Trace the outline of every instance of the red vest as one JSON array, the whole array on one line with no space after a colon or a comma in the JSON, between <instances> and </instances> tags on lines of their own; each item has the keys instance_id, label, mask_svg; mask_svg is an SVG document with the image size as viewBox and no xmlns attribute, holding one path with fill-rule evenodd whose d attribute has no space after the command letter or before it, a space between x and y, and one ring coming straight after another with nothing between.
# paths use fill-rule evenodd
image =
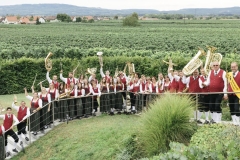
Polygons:
<instances>
[{"instance_id":1,"label":"red vest","mask_svg":"<svg viewBox=\"0 0 240 160\"><path fill-rule=\"evenodd\" d=\"M223 82L222 76L224 71L223 71L221 68L219 72L215 77L214 72L214 70L212 70L210 74L210 78L209 91L212 92L223 92L224 84L224 80Z\"/></svg>"},{"instance_id":2,"label":"red vest","mask_svg":"<svg viewBox=\"0 0 240 160\"><path fill-rule=\"evenodd\" d=\"M184 88L185 89L186 86L187 85L182 82L182 78L180 78L178 82L178 92L183 92Z\"/></svg>"},{"instance_id":3,"label":"red vest","mask_svg":"<svg viewBox=\"0 0 240 160\"><path fill-rule=\"evenodd\" d=\"M96 93L98 93L98 88L93 88L93 92ZM97 99L97 96L96 95L92 98Z\"/></svg>"},{"instance_id":4,"label":"red vest","mask_svg":"<svg viewBox=\"0 0 240 160\"><path fill-rule=\"evenodd\" d=\"M39 100L39 99L35 102L34 103L32 98L31 104L31 108L38 108L39 106L38 102Z\"/></svg>"},{"instance_id":5,"label":"red vest","mask_svg":"<svg viewBox=\"0 0 240 160\"><path fill-rule=\"evenodd\" d=\"M70 94L70 96L75 96L75 94L74 89L73 89Z\"/></svg>"},{"instance_id":6,"label":"red vest","mask_svg":"<svg viewBox=\"0 0 240 160\"><path fill-rule=\"evenodd\" d=\"M82 95L82 89L80 91L79 89L77 93L79 97L80 96Z\"/></svg>"},{"instance_id":7,"label":"red vest","mask_svg":"<svg viewBox=\"0 0 240 160\"><path fill-rule=\"evenodd\" d=\"M178 89L178 83L175 79L175 77L171 83L171 85L169 85L169 89L171 93L176 92Z\"/></svg>"},{"instance_id":8,"label":"red vest","mask_svg":"<svg viewBox=\"0 0 240 160\"><path fill-rule=\"evenodd\" d=\"M145 87L146 85L143 81L141 84L142 87L142 91L145 91Z\"/></svg>"},{"instance_id":9,"label":"red vest","mask_svg":"<svg viewBox=\"0 0 240 160\"><path fill-rule=\"evenodd\" d=\"M0 136L4 135L3 134L2 127L0 125Z\"/></svg>"},{"instance_id":10,"label":"red vest","mask_svg":"<svg viewBox=\"0 0 240 160\"><path fill-rule=\"evenodd\" d=\"M197 93L201 91L200 87L199 86L199 76L194 80L193 76L190 76L189 87L189 91L187 92L192 93Z\"/></svg>"},{"instance_id":11,"label":"red vest","mask_svg":"<svg viewBox=\"0 0 240 160\"><path fill-rule=\"evenodd\" d=\"M202 88L201 87L201 92L205 92L203 93L209 92L209 87L207 86ZM205 76L200 76L201 81L204 82L206 81L204 77Z\"/></svg>"},{"instance_id":12,"label":"red vest","mask_svg":"<svg viewBox=\"0 0 240 160\"><path fill-rule=\"evenodd\" d=\"M84 88L86 96L90 91L89 90L89 86L88 88Z\"/></svg>"},{"instance_id":13,"label":"red vest","mask_svg":"<svg viewBox=\"0 0 240 160\"><path fill-rule=\"evenodd\" d=\"M126 84L127 82L125 77L121 78L121 80L122 84L123 83L125 91L127 87L126 88L127 85Z\"/></svg>"},{"instance_id":14,"label":"red vest","mask_svg":"<svg viewBox=\"0 0 240 160\"><path fill-rule=\"evenodd\" d=\"M41 94L40 96L40 100L41 98L43 102L48 102L48 94L46 94L46 97L43 97Z\"/></svg>"},{"instance_id":15,"label":"red vest","mask_svg":"<svg viewBox=\"0 0 240 160\"><path fill-rule=\"evenodd\" d=\"M156 86L154 86L153 82L152 84L152 93L156 93Z\"/></svg>"},{"instance_id":16,"label":"red vest","mask_svg":"<svg viewBox=\"0 0 240 160\"><path fill-rule=\"evenodd\" d=\"M122 90L123 88L122 84L120 87L117 83L116 87L116 91Z\"/></svg>"},{"instance_id":17,"label":"red vest","mask_svg":"<svg viewBox=\"0 0 240 160\"><path fill-rule=\"evenodd\" d=\"M50 92L50 90L47 92L50 94L51 100L54 100L55 98L56 93L56 89L55 87L54 92Z\"/></svg>"},{"instance_id":18,"label":"red vest","mask_svg":"<svg viewBox=\"0 0 240 160\"><path fill-rule=\"evenodd\" d=\"M107 91L107 87L105 86L102 87L102 92L106 93Z\"/></svg>"},{"instance_id":19,"label":"red vest","mask_svg":"<svg viewBox=\"0 0 240 160\"><path fill-rule=\"evenodd\" d=\"M5 114L5 119L3 125L5 129L6 130L7 130L12 126L13 122L13 115L11 114L9 119L7 114Z\"/></svg>"},{"instance_id":20,"label":"red vest","mask_svg":"<svg viewBox=\"0 0 240 160\"><path fill-rule=\"evenodd\" d=\"M135 84L134 85L132 91L132 92L137 93L135 92L139 92L140 86Z\"/></svg>"},{"instance_id":21,"label":"red vest","mask_svg":"<svg viewBox=\"0 0 240 160\"><path fill-rule=\"evenodd\" d=\"M109 91L112 92L114 92L114 86L112 85L109 86Z\"/></svg>"},{"instance_id":22,"label":"red vest","mask_svg":"<svg viewBox=\"0 0 240 160\"><path fill-rule=\"evenodd\" d=\"M20 108L19 106L18 115L17 117L19 121L23 121L22 120L27 114L27 108L26 106L23 110L21 106ZM26 120L25 119L25 121L26 121Z\"/></svg>"},{"instance_id":23,"label":"red vest","mask_svg":"<svg viewBox=\"0 0 240 160\"><path fill-rule=\"evenodd\" d=\"M66 83L67 87L66 85L67 89L70 87L70 82L71 84L70 78L67 78L67 85ZM72 81L75 85L75 78L72 78Z\"/></svg>"},{"instance_id":24,"label":"red vest","mask_svg":"<svg viewBox=\"0 0 240 160\"><path fill-rule=\"evenodd\" d=\"M113 78L111 76L107 76L105 75L106 82L109 83L110 83L110 79Z\"/></svg>"},{"instance_id":25,"label":"red vest","mask_svg":"<svg viewBox=\"0 0 240 160\"><path fill-rule=\"evenodd\" d=\"M238 72L238 73L234 78L234 79L238 86L240 86L240 72ZM228 83L228 92L233 92L232 88L231 87L230 83Z\"/></svg>"},{"instance_id":26,"label":"red vest","mask_svg":"<svg viewBox=\"0 0 240 160\"><path fill-rule=\"evenodd\" d=\"M54 86L55 89L58 89L59 85L60 84L56 81L55 83L52 79L52 82Z\"/></svg>"}]
</instances>

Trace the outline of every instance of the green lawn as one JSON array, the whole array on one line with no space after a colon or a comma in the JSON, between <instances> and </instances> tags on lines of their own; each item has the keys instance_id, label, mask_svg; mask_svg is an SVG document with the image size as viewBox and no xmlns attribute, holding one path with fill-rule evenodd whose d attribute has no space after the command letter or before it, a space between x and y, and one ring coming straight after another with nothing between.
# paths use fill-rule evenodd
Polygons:
<instances>
[{"instance_id":1,"label":"green lawn","mask_svg":"<svg viewBox=\"0 0 240 160\"><path fill-rule=\"evenodd\" d=\"M136 127L138 124L139 116L133 115L116 115L112 116L105 115L86 119L70 121L69 125L65 123L58 126L27 148L25 154L21 153L12 159L17 160L43 160L47 159L52 160L93 160L98 159L100 160L115 159L117 154L119 154L124 147L123 142L132 134L136 132Z\"/></svg>"}]
</instances>

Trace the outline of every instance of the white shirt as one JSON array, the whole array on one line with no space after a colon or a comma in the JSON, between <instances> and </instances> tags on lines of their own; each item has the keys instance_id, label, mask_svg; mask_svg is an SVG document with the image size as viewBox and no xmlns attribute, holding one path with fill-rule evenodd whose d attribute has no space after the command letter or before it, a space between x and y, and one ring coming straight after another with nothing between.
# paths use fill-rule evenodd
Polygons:
<instances>
[{"instance_id":1,"label":"white shirt","mask_svg":"<svg viewBox=\"0 0 240 160\"><path fill-rule=\"evenodd\" d=\"M201 75L199 79L199 86L201 89L205 87L202 85L204 82L202 82L201 77L203 77L203 75ZM204 78L206 82L207 78L208 77Z\"/></svg>"},{"instance_id":2,"label":"white shirt","mask_svg":"<svg viewBox=\"0 0 240 160\"><path fill-rule=\"evenodd\" d=\"M55 94L55 98L56 100L59 96L59 92L58 89L56 89ZM46 88L47 93L48 92L51 92L52 93L49 89L50 88ZM50 98L50 103L51 101L51 97L50 93L48 95ZM52 99L52 101L53 101L53 100Z\"/></svg>"},{"instance_id":3,"label":"white shirt","mask_svg":"<svg viewBox=\"0 0 240 160\"><path fill-rule=\"evenodd\" d=\"M91 86L90 91L93 95L96 95L101 96L101 92L99 88L100 87L97 87L98 91L98 93L95 93L93 88Z\"/></svg>"},{"instance_id":4,"label":"white shirt","mask_svg":"<svg viewBox=\"0 0 240 160\"><path fill-rule=\"evenodd\" d=\"M42 101L39 97L38 104L41 109L42 107ZM28 95L28 96L25 97L31 101L32 101L33 97Z\"/></svg>"},{"instance_id":5,"label":"white shirt","mask_svg":"<svg viewBox=\"0 0 240 160\"><path fill-rule=\"evenodd\" d=\"M7 113L7 116L13 115L14 124L12 125L16 125L20 122L19 121L15 115L12 114L8 115ZM0 118L4 120L5 120L5 115L0 115Z\"/></svg>"},{"instance_id":6,"label":"white shirt","mask_svg":"<svg viewBox=\"0 0 240 160\"><path fill-rule=\"evenodd\" d=\"M227 82L226 73L227 72L223 71L222 78L224 82L224 86L223 91L225 93L227 92ZM215 75L215 71L213 70L211 70L208 75L209 75L207 79L208 80L203 83L204 84L207 86L209 86L210 82L210 77L212 72L214 72ZM217 75L219 73L220 69L217 71ZM227 94L223 94L226 95L227 95Z\"/></svg>"},{"instance_id":7,"label":"white shirt","mask_svg":"<svg viewBox=\"0 0 240 160\"><path fill-rule=\"evenodd\" d=\"M74 90L74 97L78 97L78 89L76 87ZM85 90L83 89L81 89L81 97L84 96L85 96Z\"/></svg>"},{"instance_id":8,"label":"white shirt","mask_svg":"<svg viewBox=\"0 0 240 160\"><path fill-rule=\"evenodd\" d=\"M5 130L4 126L3 125L1 126L2 134L4 134Z\"/></svg>"},{"instance_id":9,"label":"white shirt","mask_svg":"<svg viewBox=\"0 0 240 160\"><path fill-rule=\"evenodd\" d=\"M191 75L190 77L187 77L185 81L187 89L188 88L189 88L190 79ZM192 76L194 80L196 80L199 76L196 77Z\"/></svg>"},{"instance_id":10,"label":"white shirt","mask_svg":"<svg viewBox=\"0 0 240 160\"><path fill-rule=\"evenodd\" d=\"M22 120L23 121L29 117L30 115L30 111L28 107L27 107L25 105L24 110L25 108L26 107L27 108L27 114L26 115ZM16 110L18 112L20 111L18 110L22 108L20 106L16 106L13 101L12 106L12 108Z\"/></svg>"}]
</instances>

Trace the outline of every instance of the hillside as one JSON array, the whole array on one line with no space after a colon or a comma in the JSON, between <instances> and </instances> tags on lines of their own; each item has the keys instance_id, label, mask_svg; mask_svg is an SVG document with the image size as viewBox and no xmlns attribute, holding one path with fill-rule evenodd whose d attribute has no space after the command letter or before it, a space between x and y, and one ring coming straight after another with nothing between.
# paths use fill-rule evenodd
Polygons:
<instances>
[{"instance_id":1,"label":"hillside","mask_svg":"<svg viewBox=\"0 0 240 160\"><path fill-rule=\"evenodd\" d=\"M9 15L55 15L58 13L66 13L70 15L90 15L97 16L124 15L128 15L134 12L136 12L140 15L151 14L158 14L162 13L173 14L183 14L204 15L240 15L240 7L222 8L204 8L188 9L184 9L168 11L161 11L150 9L129 9L115 10L99 8L93 8L78 6L63 4L23 4L21 5L16 5L0 6L0 15L4 16L8 14Z\"/></svg>"}]
</instances>

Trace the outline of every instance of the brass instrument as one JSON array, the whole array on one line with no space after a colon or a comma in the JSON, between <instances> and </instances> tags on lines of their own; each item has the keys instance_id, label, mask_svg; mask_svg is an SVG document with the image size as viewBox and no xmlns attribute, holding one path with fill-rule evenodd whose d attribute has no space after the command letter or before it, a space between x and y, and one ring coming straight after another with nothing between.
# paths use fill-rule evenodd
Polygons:
<instances>
[{"instance_id":1,"label":"brass instrument","mask_svg":"<svg viewBox=\"0 0 240 160\"><path fill-rule=\"evenodd\" d=\"M169 65L169 70L173 70L173 66L177 66L177 64L173 63L171 58L170 60L169 58L169 62L166 62L164 59L163 62Z\"/></svg>"},{"instance_id":2,"label":"brass instrument","mask_svg":"<svg viewBox=\"0 0 240 160\"><path fill-rule=\"evenodd\" d=\"M72 89L64 93L60 94L58 98L60 99L65 98L69 98L70 97L70 93L74 90L74 86Z\"/></svg>"},{"instance_id":3,"label":"brass instrument","mask_svg":"<svg viewBox=\"0 0 240 160\"><path fill-rule=\"evenodd\" d=\"M215 50L218 49L212 46L207 46L208 49L205 63L204 68L206 74L208 74L211 70L212 65L211 67L212 62L219 62L219 66L221 64L222 56L220 53L215 53Z\"/></svg>"},{"instance_id":4,"label":"brass instrument","mask_svg":"<svg viewBox=\"0 0 240 160\"><path fill-rule=\"evenodd\" d=\"M47 71L50 71L52 68L52 60L49 58L53 55L50 51L49 53L45 59L45 67Z\"/></svg>"},{"instance_id":5,"label":"brass instrument","mask_svg":"<svg viewBox=\"0 0 240 160\"><path fill-rule=\"evenodd\" d=\"M115 71L114 77L117 77L119 75L118 66Z\"/></svg>"},{"instance_id":6,"label":"brass instrument","mask_svg":"<svg viewBox=\"0 0 240 160\"><path fill-rule=\"evenodd\" d=\"M90 74L91 75L96 73L97 69L98 68L87 68L87 70L86 74Z\"/></svg>"},{"instance_id":7,"label":"brass instrument","mask_svg":"<svg viewBox=\"0 0 240 160\"><path fill-rule=\"evenodd\" d=\"M189 75L191 74L203 64L202 60L198 58L201 56L205 53L202 49L199 49L198 53L193 57L190 61L183 69L184 70L182 70L185 75Z\"/></svg>"},{"instance_id":8,"label":"brass instrument","mask_svg":"<svg viewBox=\"0 0 240 160\"><path fill-rule=\"evenodd\" d=\"M103 66L103 61L102 56L103 52L97 52L97 54L99 58L99 62L101 67Z\"/></svg>"}]
</instances>

